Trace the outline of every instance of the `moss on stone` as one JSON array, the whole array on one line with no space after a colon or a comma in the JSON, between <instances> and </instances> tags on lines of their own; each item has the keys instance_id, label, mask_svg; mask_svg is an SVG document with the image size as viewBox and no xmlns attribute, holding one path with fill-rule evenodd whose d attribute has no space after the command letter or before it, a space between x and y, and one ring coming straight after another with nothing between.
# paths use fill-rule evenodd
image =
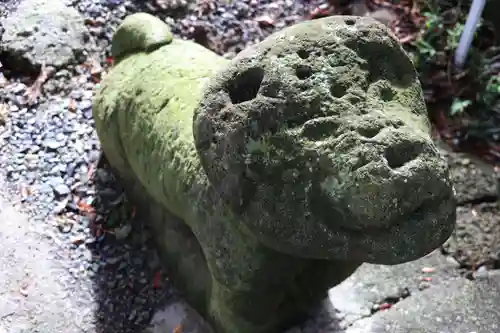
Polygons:
<instances>
[{"instance_id":1,"label":"moss on stone","mask_svg":"<svg viewBox=\"0 0 500 333\"><path fill-rule=\"evenodd\" d=\"M114 34L111 49L112 55L116 64L126 56L138 52L145 52L149 53L155 49L172 42L173 37L167 25L158 18L152 17L145 13L139 13L127 17L126 22L118 27Z\"/></svg>"}]
</instances>

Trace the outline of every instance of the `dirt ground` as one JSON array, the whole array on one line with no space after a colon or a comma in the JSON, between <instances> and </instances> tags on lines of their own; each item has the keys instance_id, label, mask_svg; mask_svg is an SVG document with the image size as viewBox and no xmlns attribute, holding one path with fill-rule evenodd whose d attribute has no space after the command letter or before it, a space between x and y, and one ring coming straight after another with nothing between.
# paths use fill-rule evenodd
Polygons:
<instances>
[{"instance_id":1,"label":"dirt ground","mask_svg":"<svg viewBox=\"0 0 500 333\"><path fill-rule=\"evenodd\" d=\"M443 153L447 158L451 169L451 173L455 188L459 207L457 209L457 226L453 235L443 246L444 252L454 257L463 267L475 270L482 266L491 269L500 268L500 208L498 198L498 180L492 167L481 162L467 155L454 153L443 149Z\"/></svg>"}]
</instances>

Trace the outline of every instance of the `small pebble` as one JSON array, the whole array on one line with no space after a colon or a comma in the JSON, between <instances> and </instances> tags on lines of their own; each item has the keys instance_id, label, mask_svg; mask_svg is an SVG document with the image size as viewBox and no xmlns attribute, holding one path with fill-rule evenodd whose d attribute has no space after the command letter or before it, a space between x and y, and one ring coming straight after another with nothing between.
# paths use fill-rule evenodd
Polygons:
<instances>
[{"instance_id":1,"label":"small pebble","mask_svg":"<svg viewBox=\"0 0 500 333\"><path fill-rule=\"evenodd\" d=\"M489 271L487 267L485 266L480 266L477 270L472 273L473 278L476 279L484 279L489 277Z\"/></svg>"},{"instance_id":2,"label":"small pebble","mask_svg":"<svg viewBox=\"0 0 500 333\"><path fill-rule=\"evenodd\" d=\"M60 184L58 184L53 187L55 194L59 196L59 197L66 196L71 193L71 192L70 188L66 185L62 183ZM63 205L66 206L66 205L67 204Z\"/></svg>"},{"instance_id":3,"label":"small pebble","mask_svg":"<svg viewBox=\"0 0 500 333\"><path fill-rule=\"evenodd\" d=\"M52 139L48 139L44 140L43 145L44 147L52 150L56 150L63 146L64 143L61 141L56 140L51 138Z\"/></svg>"}]
</instances>

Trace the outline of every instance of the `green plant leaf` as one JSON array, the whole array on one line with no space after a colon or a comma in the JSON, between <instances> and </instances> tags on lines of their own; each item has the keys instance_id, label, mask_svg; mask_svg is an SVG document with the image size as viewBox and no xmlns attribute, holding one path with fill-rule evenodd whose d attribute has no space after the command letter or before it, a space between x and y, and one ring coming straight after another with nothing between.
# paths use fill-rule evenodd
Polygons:
<instances>
[{"instance_id":1,"label":"green plant leaf","mask_svg":"<svg viewBox=\"0 0 500 333\"><path fill-rule=\"evenodd\" d=\"M452 103L451 107L451 111L450 113L452 116L463 112L466 108L472 104L473 103L469 100L463 100L456 98L455 98Z\"/></svg>"}]
</instances>

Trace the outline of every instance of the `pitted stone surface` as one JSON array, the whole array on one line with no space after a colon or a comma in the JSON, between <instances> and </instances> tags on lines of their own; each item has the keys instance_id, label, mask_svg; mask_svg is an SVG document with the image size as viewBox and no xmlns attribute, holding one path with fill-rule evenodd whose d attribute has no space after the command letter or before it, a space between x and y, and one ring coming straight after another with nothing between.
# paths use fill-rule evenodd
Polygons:
<instances>
[{"instance_id":1,"label":"pitted stone surface","mask_svg":"<svg viewBox=\"0 0 500 333\"><path fill-rule=\"evenodd\" d=\"M242 52L211 81L195 113L194 134L202 165L209 179L218 192L231 206L239 219L269 247L296 256L315 258L357 259L377 263L395 263L418 258L443 242L451 232L455 218L454 203L446 161L441 157L429 134L429 124L419 81L410 59L385 26L372 19L340 16L301 23L274 34L262 42Z\"/></svg>"}]
</instances>

